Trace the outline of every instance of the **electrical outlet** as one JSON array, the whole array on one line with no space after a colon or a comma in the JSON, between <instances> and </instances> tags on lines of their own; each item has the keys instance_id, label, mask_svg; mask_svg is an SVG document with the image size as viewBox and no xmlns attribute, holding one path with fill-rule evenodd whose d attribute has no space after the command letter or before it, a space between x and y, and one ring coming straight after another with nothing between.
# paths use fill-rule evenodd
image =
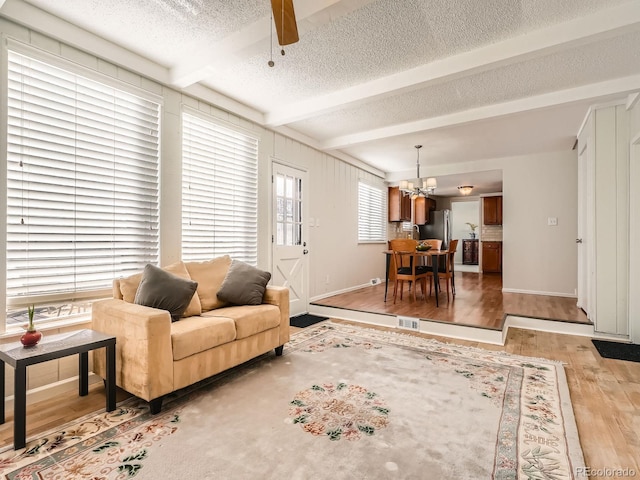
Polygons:
<instances>
[{"instance_id":1,"label":"electrical outlet","mask_svg":"<svg viewBox=\"0 0 640 480\"><path fill-rule=\"evenodd\" d=\"M557 226L558 224L558 218L556 217L548 217L548 226Z\"/></svg>"}]
</instances>

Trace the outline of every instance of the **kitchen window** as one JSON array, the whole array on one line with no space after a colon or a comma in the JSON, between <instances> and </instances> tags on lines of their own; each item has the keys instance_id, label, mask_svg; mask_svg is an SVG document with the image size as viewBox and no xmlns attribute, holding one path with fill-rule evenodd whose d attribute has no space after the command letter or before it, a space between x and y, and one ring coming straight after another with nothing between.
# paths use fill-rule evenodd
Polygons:
<instances>
[{"instance_id":1,"label":"kitchen window","mask_svg":"<svg viewBox=\"0 0 640 480\"><path fill-rule=\"evenodd\" d=\"M386 203L386 189L371 184L362 180L358 180L358 243L377 243L386 242L387 238L385 209Z\"/></svg>"}]
</instances>

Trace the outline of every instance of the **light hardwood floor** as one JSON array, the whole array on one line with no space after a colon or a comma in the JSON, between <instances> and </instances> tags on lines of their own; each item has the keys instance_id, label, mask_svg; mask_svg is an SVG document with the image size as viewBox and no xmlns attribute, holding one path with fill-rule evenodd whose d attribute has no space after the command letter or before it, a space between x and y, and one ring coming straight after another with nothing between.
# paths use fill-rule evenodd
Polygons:
<instances>
[{"instance_id":1,"label":"light hardwood floor","mask_svg":"<svg viewBox=\"0 0 640 480\"><path fill-rule=\"evenodd\" d=\"M389 284L386 303L384 299L384 283L372 287L368 287L318 300L314 304L367 312L407 316L492 329L501 329L506 315L510 314L581 323L590 323L583 311L577 307L575 298L509 293L502 293L502 277L498 274L482 274L467 272L455 272L456 296L447 301L446 292L441 292L439 296L439 307L436 307L435 296L427 297L426 301L418 295L417 301L413 301L405 288L404 298L393 303L393 283Z\"/></svg>"}]
</instances>

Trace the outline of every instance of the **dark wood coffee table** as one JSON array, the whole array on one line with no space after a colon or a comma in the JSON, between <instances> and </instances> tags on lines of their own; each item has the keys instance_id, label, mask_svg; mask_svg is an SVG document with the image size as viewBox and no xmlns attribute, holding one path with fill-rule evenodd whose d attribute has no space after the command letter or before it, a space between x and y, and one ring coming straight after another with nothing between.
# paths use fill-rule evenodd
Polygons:
<instances>
[{"instance_id":1,"label":"dark wood coffee table","mask_svg":"<svg viewBox=\"0 0 640 480\"><path fill-rule=\"evenodd\" d=\"M115 353L116 337L104 334L96 331L86 329L62 334L46 336L35 347L24 347L19 343L0 345L0 424L5 423L5 363L11 365L14 369L15 380L14 385L14 449L25 448L26 440L26 367L32 365L64 357L75 354L79 354L79 395L84 396L88 394L88 352L95 349L106 347L106 411L114 411L116 407L115 364Z\"/></svg>"}]
</instances>

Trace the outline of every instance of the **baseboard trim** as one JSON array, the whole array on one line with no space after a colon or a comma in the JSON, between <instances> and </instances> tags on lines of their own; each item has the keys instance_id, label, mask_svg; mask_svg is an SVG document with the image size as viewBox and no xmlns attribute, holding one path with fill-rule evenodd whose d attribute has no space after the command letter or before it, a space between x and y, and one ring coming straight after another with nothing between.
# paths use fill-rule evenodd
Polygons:
<instances>
[{"instance_id":1,"label":"baseboard trim","mask_svg":"<svg viewBox=\"0 0 640 480\"><path fill-rule=\"evenodd\" d=\"M577 298L577 295L573 294L564 293L558 292L553 292L539 291L519 289L503 288L502 291L504 293L515 293L535 295L551 296L573 298Z\"/></svg>"},{"instance_id":2,"label":"baseboard trim","mask_svg":"<svg viewBox=\"0 0 640 480\"><path fill-rule=\"evenodd\" d=\"M315 296L309 299L309 302L313 302L329 297L340 294L349 292L367 287L377 286L379 284L373 285L370 283L366 283L360 285L349 287L343 289L325 293ZM383 280L380 284L386 283Z\"/></svg>"},{"instance_id":3,"label":"baseboard trim","mask_svg":"<svg viewBox=\"0 0 640 480\"><path fill-rule=\"evenodd\" d=\"M79 376L75 376L69 378L28 390L27 393L27 405L50 399L57 395L59 395L73 391L78 392ZM14 395L6 397L5 407L7 412L11 411L12 412L14 408ZM103 379L91 371L89 374L89 386L103 381Z\"/></svg>"}]
</instances>

